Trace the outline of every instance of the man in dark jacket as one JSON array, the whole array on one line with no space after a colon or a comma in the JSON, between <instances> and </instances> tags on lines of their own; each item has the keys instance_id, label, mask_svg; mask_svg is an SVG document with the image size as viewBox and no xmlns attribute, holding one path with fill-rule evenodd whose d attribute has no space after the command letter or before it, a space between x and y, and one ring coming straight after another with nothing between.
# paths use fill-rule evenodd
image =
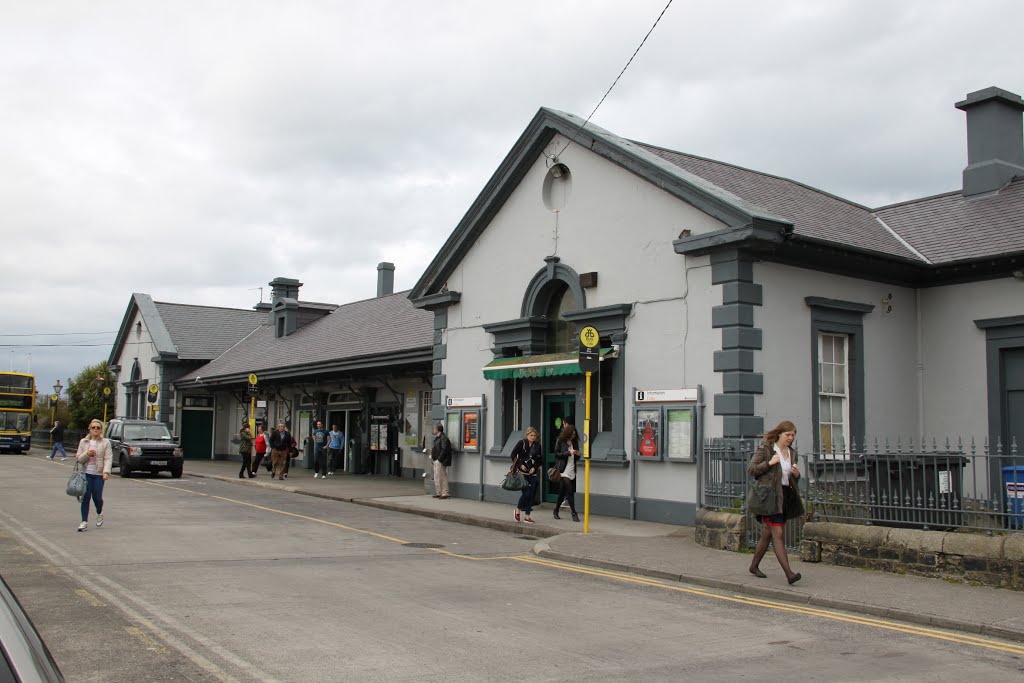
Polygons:
<instances>
[{"instance_id":1,"label":"man in dark jacket","mask_svg":"<svg viewBox=\"0 0 1024 683\"><path fill-rule=\"evenodd\" d=\"M271 478L277 477L282 480L284 479L288 457L288 452L292 442L292 438L290 434L286 429L284 422L279 422L275 431L270 435L271 457L272 467ZM280 466L280 475L278 475L278 469Z\"/></svg>"},{"instance_id":2,"label":"man in dark jacket","mask_svg":"<svg viewBox=\"0 0 1024 683\"><path fill-rule=\"evenodd\" d=\"M63 442L64 434L64 428L59 421L55 421L53 427L50 432L53 444L49 459L53 459L58 450L62 453L62 461L67 461L67 454L64 448Z\"/></svg>"},{"instance_id":3,"label":"man in dark jacket","mask_svg":"<svg viewBox=\"0 0 1024 683\"><path fill-rule=\"evenodd\" d=\"M433 463L435 490L434 498L449 499L449 491L447 473L447 468L452 464L452 448L450 440L444 433L443 424L439 423L434 426L433 432L434 438L431 450L431 459Z\"/></svg>"}]
</instances>

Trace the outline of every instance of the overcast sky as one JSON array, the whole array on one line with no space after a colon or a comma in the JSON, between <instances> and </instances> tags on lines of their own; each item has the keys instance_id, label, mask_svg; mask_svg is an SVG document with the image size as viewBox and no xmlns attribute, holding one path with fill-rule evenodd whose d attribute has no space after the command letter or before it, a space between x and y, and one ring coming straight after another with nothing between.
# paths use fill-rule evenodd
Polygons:
<instances>
[{"instance_id":1,"label":"overcast sky","mask_svg":"<svg viewBox=\"0 0 1024 683\"><path fill-rule=\"evenodd\" d=\"M4 368L32 369L43 389L107 357L132 292L149 293L155 300L243 308L268 298L267 283L276 276L299 278L303 300L342 303L374 296L378 262L395 262L396 290L411 288L539 107L546 106L587 117L664 8L666 0L317 2L304 0L66 2L8 0L0 5L0 269L4 300L0 329ZM957 189L966 159L964 114L952 106L971 91L994 85L1024 95L1019 33L1024 20L1021 0L675 1L592 121L620 136L788 177L872 207Z\"/></svg>"}]
</instances>

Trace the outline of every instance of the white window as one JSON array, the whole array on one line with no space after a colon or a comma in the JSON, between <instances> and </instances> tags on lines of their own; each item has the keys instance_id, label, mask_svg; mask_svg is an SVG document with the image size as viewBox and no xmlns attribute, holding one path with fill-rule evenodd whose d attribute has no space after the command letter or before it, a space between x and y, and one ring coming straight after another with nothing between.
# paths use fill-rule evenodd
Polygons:
<instances>
[{"instance_id":1,"label":"white window","mask_svg":"<svg viewBox=\"0 0 1024 683\"><path fill-rule=\"evenodd\" d=\"M845 453L849 451L849 390L848 335L821 333L818 338L819 380L819 396L818 426L820 448L823 453Z\"/></svg>"}]
</instances>

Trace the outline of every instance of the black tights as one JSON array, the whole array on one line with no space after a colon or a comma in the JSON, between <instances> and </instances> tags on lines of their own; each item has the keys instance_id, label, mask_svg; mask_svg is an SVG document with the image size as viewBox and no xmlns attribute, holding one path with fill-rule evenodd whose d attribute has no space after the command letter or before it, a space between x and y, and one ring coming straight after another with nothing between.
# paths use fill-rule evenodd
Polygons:
<instances>
[{"instance_id":1,"label":"black tights","mask_svg":"<svg viewBox=\"0 0 1024 683\"><path fill-rule=\"evenodd\" d=\"M568 479L564 478L560 480L560 488L557 501L555 507L556 512L560 507L562 502L567 500L572 513L576 514L575 504L574 500L576 488L575 479Z\"/></svg>"},{"instance_id":2,"label":"black tights","mask_svg":"<svg viewBox=\"0 0 1024 683\"><path fill-rule=\"evenodd\" d=\"M252 476L252 455L250 451L250 453L241 454L242 463L241 468L239 473L239 477L242 477L244 475Z\"/></svg>"},{"instance_id":3,"label":"black tights","mask_svg":"<svg viewBox=\"0 0 1024 683\"><path fill-rule=\"evenodd\" d=\"M767 551L767 546L771 543L778 561L788 580L793 576L783 538L784 527L768 524L766 520L762 525L762 532L754 553L751 565L751 570L753 574Z\"/></svg>"}]
</instances>

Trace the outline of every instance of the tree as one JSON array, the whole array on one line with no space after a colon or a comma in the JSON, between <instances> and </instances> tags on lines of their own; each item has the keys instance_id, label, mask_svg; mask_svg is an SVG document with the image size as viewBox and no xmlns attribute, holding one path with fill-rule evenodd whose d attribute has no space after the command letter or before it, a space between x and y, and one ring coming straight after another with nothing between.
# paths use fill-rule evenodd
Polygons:
<instances>
[{"instance_id":1,"label":"tree","mask_svg":"<svg viewBox=\"0 0 1024 683\"><path fill-rule=\"evenodd\" d=\"M102 419L103 413L103 396L101 391L103 387L114 388L115 379L109 368L108 362L104 360L98 364L84 368L74 379L69 381L67 389L69 427L75 429L84 429L92 419ZM108 412L114 408L110 404Z\"/></svg>"}]
</instances>

